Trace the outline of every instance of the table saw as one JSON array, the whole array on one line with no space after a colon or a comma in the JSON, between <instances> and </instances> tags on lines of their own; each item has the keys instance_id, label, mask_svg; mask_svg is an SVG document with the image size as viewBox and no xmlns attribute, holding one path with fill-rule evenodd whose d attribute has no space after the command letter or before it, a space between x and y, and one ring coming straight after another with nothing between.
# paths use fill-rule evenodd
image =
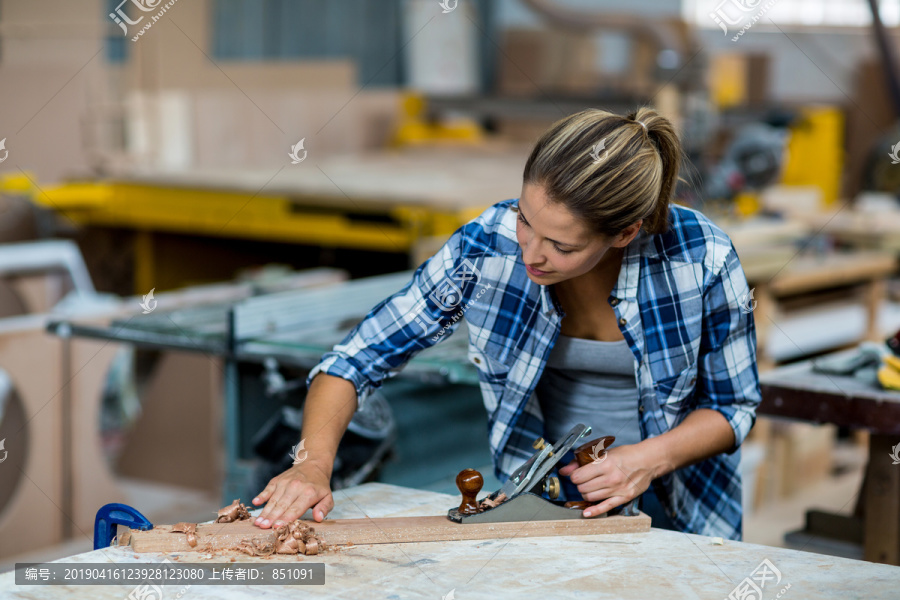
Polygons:
<instances>
[{"instance_id":1,"label":"table saw","mask_svg":"<svg viewBox=\"0 0 900 600\"><path fill-rule=\"evenodd\" d=\"M380 301L403 287L411 278L412 270L300 291L296 290L265 294L239 300L173 310L161 307L149 314L115 320L103 327L62 320L51 322L47 330L58 335L93 338L133 344L140 348L196 352L219 357L224 361L224 426L226 447L223 501L252 494L258 484L254 448L260 446L256 434L265 429L276 431L282 426L273 415L285 410L284 392L305 387L303 372L310 369ZM429 348L412 359L400 376L425 383L460 383L478 386L477 368L468 361L464 321L460 331L436 348ZM358 412L350 429L370 433L372 439L385 440L374 450L371 465L390 448L392 422L386 403L375 398L370 412ZM370 475L370 469L360 469L344 485L355 485ZM296 373L294 379L286 381L281 372L289 368Z\"/></svg>"}]
</instances>

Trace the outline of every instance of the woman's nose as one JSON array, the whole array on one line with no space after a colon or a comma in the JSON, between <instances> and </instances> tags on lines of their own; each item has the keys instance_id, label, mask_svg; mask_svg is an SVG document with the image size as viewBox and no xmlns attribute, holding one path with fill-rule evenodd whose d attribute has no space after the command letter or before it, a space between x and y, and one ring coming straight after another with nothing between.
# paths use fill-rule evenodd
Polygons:
<instances>
[{"instance_id":1,"label":"woman's nose","mask_svg":"<svg viewBox=\"0 0 900 600\"><path fill-rule=\"evenodd\" d=\"M537 244L535 242L533 237L522 246L523 257L523 261L526 264L539 264L543 262L543 259L540 255Z\"/></svg>"}]
</instances>

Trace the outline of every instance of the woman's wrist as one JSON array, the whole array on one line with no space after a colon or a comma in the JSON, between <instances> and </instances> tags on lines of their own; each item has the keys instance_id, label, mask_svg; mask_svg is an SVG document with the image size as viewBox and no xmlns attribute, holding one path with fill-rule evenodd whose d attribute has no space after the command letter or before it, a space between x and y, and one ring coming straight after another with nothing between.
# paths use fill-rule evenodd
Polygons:
<instances>
[{"instance_id":1,"label":"woman's wrist","mask_svg":"<svg viewBox=\"0 0 900 600\"><path fill-rule=\"evenodd\" d=\"M708 409L697 409L688 415L679 425L657 436L644 440L639 444L646 444L647 460L653 479L666 475L678 469L727 451L734 444L734 435L731 426L721 413Z\"/></svg>"},{"instance_id":2,"label":"woman's wrist","mask_svg":"<svg viewBox=\"0 0 900 600\"><path fill-rule=\"evenodd\" d=\"M647 457L645 460L651 475L651 480L664 476L674 471L677 467L672 461L672 453L667 442L665 435L660 435L642 441L638 444L644 446L644 451Z\"/></svg>"},{"instance_id":3,"label":"woman's wrist","mask_svg":"<svg viewBox=\"0 0 900 600\"><path fill-rule=\"evenodd\" d=\"M330 480L332 475L333 470L334 460L327 461L310 457L295 466L299 466L306 472L312 473L314 471L319 473L328 480Z\"/></svg>"}]
</instances>

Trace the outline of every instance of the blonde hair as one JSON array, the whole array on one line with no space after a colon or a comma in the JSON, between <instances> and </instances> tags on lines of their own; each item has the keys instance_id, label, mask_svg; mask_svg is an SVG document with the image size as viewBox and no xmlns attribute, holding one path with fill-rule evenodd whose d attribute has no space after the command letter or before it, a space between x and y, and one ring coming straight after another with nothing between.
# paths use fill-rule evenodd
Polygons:
<instances>
[{"instance_id":1,"label":"blonde hair","mask_svg":"<svg viewBox=\"0 0 900 600\"><path fill-rule=\"evenodd\" d=\"M652 109L643 107L625 116L598 109L587 109L557 121L539 138L524 167L524 183L540 185L551 200L563 204L577 217L585 221L592 230L607 237L613 237L643 218L642 228L651 234L662 233L668 229L668 210L678 178L682 153L681 145L671 122Z\"/></svg>"}]
</instances>

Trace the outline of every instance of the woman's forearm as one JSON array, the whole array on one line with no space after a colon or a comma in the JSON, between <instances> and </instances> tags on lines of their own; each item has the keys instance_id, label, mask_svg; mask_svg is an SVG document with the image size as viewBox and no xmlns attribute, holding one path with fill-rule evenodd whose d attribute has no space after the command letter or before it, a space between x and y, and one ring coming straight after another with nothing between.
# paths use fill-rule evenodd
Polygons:
<instances>
[{"instance_id":1,"label":"woman's forearm","mask_svg":"<svg viewBox=\"0 0 900 600\"><path fill-rule=\"evenodd\" d=\"M653 474L654 479L678 469L728 451L734 447L735 441L734 431L723 414L711 409L702 408L692 411L679 425L660 435L642 442L652 454L655 467Z\"/></svg>"},{"instance_id":2,"label":"woman's forearm","mask_svg":"<svg viewBox=\"0 0 900 600\"><path fill-rule=\"evenodd\" d=\"M254 524L262 528L276 527L300 517L309 509L313 507L313 518L320 523L335 505L329 485L338 445L357 408L357 393L353 384L341 378L321 373L312 380L305 402L301 437L306 454L280 475L272 478L266 487L251 502L258 507L265 502L265 506Z\"/></svg>"},{"instance_id":3,"label":"woman's forearm","mask_svg":"<svg viewBox=\"0 0 900 600\"><path fill-rule=\"evenodd\" d=\"M320 372L312 381L305 402L301 437L305 442L304 448L308 452L307 459L311 464L317 464L330 479L338 446L357 408L357 395L354 385L345 379Z\"/></svg>"}]
</instances>

